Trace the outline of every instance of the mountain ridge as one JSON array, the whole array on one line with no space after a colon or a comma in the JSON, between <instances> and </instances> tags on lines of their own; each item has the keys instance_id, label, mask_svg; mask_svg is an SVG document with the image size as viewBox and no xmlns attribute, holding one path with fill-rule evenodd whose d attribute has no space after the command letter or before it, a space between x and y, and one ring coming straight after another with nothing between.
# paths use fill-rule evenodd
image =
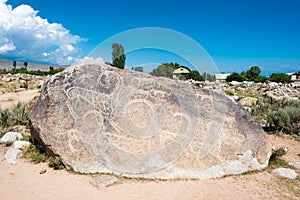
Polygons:
<instances>
[{"instance_id":1,"label":"mountain ridge","mask_svg":"<svg viewBox=\"0 0 300 200\"><path fill-rule=\"evenodd\" d=\"M28 70L35 70L48 71L50 66L57 67L55 68L61 67L65 68L69 66L70 65L62 65L48 64L44 64L32 62L28 62ZM2 69L11 70L13 67L13 62L14 60L7 59L5 58L0 58L0 69ZM25 67L23 66L24 62L22 61L16 61L17 63L17 68Z\"/></svg>"}]
</instances>

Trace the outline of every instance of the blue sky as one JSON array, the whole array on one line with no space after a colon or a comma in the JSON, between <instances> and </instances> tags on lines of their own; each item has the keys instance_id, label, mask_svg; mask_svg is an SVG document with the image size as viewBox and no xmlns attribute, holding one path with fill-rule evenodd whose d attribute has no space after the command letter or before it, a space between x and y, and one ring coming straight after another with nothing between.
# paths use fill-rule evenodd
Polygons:
<instances>
[{"instance_id":1,"label":"blue sky","mask_svg":"<svg viewBox=\"0 0 300 200\"><path fill-rule=\"evenodd\" d=\"M140 1L134 0L120 1L116 0L112 1L87 0L83 2L67 0L7 0L0 0L2 8L11 4L12 10L25 3L31 7L22 7L17 14L23 16L30 12L30 8L40 12L29 15L35 18L47 19L47 23L43 23L38 19L37 28L29 22L30 29L25 27L21 30L15 27L10 29L5 22L10 23L16 23L6 16L0 20L0 56L8 58L28 59L34 61L69 63L88 54L101 42L114 35L127 30L143 27L160 27L174 30L189 36L200 44L212 58L220 71L227 72L247 70L251 65L257 65L270 72L285 72L300 71L300 1L296 0L260 0L211 0L159 1L155 0L149 1ZM162 60L155 59L152 63L173 61L171 56L159 56L159 50L157 54ZM140 64L141 59L128 55L128 61L130 65ZM53 29L58 36L51 41ZM36 30L34 38L30 34L30 30ZM40 26L46 26L42 30L38 30ZM152 54L146 62L151 62ZM41 42L42 38L50 43ZM3 30L7 31L4 35ZM39 57L36 55L44 55Z\"/></svg>"}]
</instances>

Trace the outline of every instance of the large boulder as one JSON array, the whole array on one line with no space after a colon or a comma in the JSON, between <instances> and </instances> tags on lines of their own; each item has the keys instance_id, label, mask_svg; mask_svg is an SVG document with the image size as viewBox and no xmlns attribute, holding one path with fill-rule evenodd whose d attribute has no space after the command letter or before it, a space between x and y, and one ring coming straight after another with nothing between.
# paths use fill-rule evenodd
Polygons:
<instances>
[{"instance_id":1,"label":"large boulder","mask_svg":"<svg viewBox=\"0 0 300 200\"><path fill-rule=\"evenodd\" d=\"M229 174L239 174L251 170L258 170L267 166L271 151L266 141L266 134L254 118L249 115L242 107L221 93L193 86L182 81L150 76L149 74L127 70L123 70L103 64L97 65L85 65L70 68L54 76L45 83L39 99L29 114L32 137L43 145L48 152L60 156L66 166L78 172L85 173L111 173L128 177L155 178L167 179L172 178L210 178L219 177Z\"/></svg>"}]
</instances>

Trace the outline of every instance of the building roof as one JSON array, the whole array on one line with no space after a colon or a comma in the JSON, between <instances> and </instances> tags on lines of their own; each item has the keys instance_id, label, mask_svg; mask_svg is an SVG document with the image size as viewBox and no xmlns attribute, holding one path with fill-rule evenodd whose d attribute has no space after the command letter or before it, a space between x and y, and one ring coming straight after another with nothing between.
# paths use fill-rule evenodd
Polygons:
<instances>
[{"instance_id":1,"label":"building roof","mask_svg":"<svg viewBox=\"0 0 300 200\"><path fill-rule=\"evenodd\" d=\"M173 74L179 74L190 73L191 72L190 69L184 66L181 66L179 67L173 71Z\"/></svg>"}]
</instances>

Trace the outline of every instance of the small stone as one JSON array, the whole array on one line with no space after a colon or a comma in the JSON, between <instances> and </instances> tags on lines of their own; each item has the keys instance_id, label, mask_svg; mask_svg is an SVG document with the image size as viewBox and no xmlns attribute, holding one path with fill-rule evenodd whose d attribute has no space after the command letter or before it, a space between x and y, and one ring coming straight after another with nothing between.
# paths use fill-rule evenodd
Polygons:
<instances>
[{"instance_id":1,"label":"small stone","mask_svg":"<svg viewBox=\"0 0 300 200\"><path fill-rule=\"evenodd\" d=\"M22 155L22 151L16 148L12 148L8 150L5 155L6 161L11 164L16 164L17 160L22 157L23 153Z\"/></svg>"},{"instance_id":2,"label":"small stone","mask_svg":"<svg viewBox=\"0 0 300 200\"><path fill-rule=\"evenodd\" d=\"M19 140L23 139L23 137L21 133L15 132L8 132L4 134L4 135L0 140L0 144L2 143L13 142L17 140Z\"/></svg>"},{"instance_id":3,"label":"small stone","mask_svg":"<svg viewBox=\"0 0 300 200\"><path fill-rule=\"evenodd\" d=\"M43 174L44 174L48 171L45 169L42 170L38 173Z\"/></svg>"},{"instance_id":4,"label":"small stone","mask_svg":"<svg viewBox=\"0 0 300 200\"><path fill-rule=\"evenodd\" d=\"M23 149L29 146L30 146L31 143L27 141L16 141L13 143L13 147L19 149Z\"/></svg>"},{"instance_id":5,"label":"small stone","mask_svg":"<svg viewBox=\"0 0 300 200\"><path fill-rule=\"evenodd\" d=\"M274 170L274 173L282 177L291 179L295 179L297 177L297 173L293 170L288 168L278 168Z\"/></svg>"},{"instance_id":6,"label":"small stone","mask_svg":"<svg viewBox=\"0 0 300 200\"><path fill-rule=\"evenodd\" d=\"M297 169L300 169L300 163L298 162L289 162L288 164L292 166Z\"/></svg>"},{"instance_id":7,"label":"small stone","mask_svg":"<svg viewBox=\"0 0 300 200\"><path fill-rule=\"evenodd\" d=\"M110 176L112 177L100 178L96 178L90 181L90 184L98 188L102 187L106 187L111 185L117 182L118 180L119 179L114 176Z\"/></svg>"}]
</instances>

